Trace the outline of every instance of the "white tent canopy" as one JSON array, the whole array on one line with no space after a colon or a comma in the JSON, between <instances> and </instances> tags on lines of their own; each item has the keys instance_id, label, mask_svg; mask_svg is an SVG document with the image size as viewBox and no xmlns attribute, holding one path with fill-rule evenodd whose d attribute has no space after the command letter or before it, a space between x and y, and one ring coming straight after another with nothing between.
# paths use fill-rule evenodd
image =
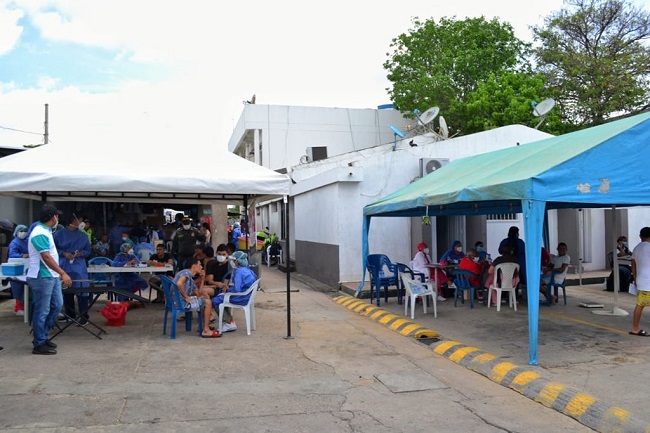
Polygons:
<instances>
[{"instance_id":1,"label":"white tent canopy","mask_svg":"<svg viewBox=\"0 0 650 433\"><path fill-rule=\"evenodd\" d=\"M194 144L167 146L156 143L148 145L143 144L99 146L94 143L75 147L52 144L5 157L0 159L0 194L39 200L68 201L104 201L172 203L203 203L219 200L232 202L241 200L243 196L255 196L262 197L288 195L291 183L288 176L272 171L215 146L198 146Z\"/></svg>"}]
</instances>

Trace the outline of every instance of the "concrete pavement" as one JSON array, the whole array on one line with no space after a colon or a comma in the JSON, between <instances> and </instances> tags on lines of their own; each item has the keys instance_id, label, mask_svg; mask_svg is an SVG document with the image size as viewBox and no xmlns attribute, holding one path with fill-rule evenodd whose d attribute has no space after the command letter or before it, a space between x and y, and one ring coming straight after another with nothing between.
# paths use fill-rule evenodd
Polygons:
<instances>
[{"instance_id":1,"label":"concrete pavement","mask_svg":"<svg viewBox=\"0 0 650 433\"><path fill-rule=\"evenodd\" d=\"M172 431L331 432L460 431L487 432L592 431L582 424L436 354L431 348L332 302L333 293L322 293L293 278L292 287L300 291L291 293L293 339L287 339L285 274L265 268L262 274L264 292L257 296L257 330L246 336L242 310L234 311L239 329L218 339L202 339L180 327L176 341L161 335L163 307L155 304L128 312L125 327L108 328L109 333L100 340L75 327L56 338L60 350L56 356L32 356L30 329L11 313L12 300L0 303L0 344L6 348L0 354L0 429L15 431L120 431L135 432ZM91 319L103 324L99 303L91 313ZM438 311L446 316L446 305Z\"/></svg>"}]
</instances>

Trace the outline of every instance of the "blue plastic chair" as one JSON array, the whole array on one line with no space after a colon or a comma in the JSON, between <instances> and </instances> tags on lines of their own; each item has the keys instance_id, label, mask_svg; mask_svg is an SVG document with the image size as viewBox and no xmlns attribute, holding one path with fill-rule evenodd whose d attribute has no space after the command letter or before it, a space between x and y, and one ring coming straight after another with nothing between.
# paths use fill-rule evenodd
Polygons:
<instances>
[{"instance_id":1,"label":"blue plastic chair","mask_svg":"<svg viewBox=\"0 0 650 433\"><path fill-rule=\"evenodd\" d=\"M553 290L555 297L555 303L557 304L559 300L559 288L563 289L562 290L563 294L564 305L567 305L566 294L566 278L560 283L555 283L555 273L552 272L551 275L550 283L547 287L547 291L549 290ZM547 305L551 305L551 297L547 295Z\"/></svg>"},{"instance_id":2,"label":"blue plastic chair","mask_svg":"<svg viewBox=\"0 0 650 433\"><path fill-rule=\"evenodd\" d=\"M467 270L454 269L453 273L454 277L454 283L456 287L454 294L454 307L458 306L457 305L457 301L460 297L462 303L464 304L464 292L469 290L470 294L470 307L473 308L474 304L475 291L476 287L472 286L470 282L470 277L477 277L477 275Z\"/></svg>"},{"instance_id":3,"label":"blue plastic chair","mask_svg":"<svg viewBox=\"0 0 650 433\"><path fill-rule=\"evenodd\" d=\"M93 285L105 285L109 287L113 287L113 280L108 274L104 273L93 273ZM88 265L94 266L98 266L107 264L111 267L113 262L110 258L100 256L92 258L88 261ZM107 295L109 301L114 301L114 295L110 291Z\"/></svg>"},{"instance_id":4,"label":"blue plastic chair","mask_svg":"<svg viewBox=\"0 0 650 433\"><path fill-rule=\"evenodd\" d=\"M426 277L424 273L420 272L413 271L410 267L405 264L401 263L396 263L397 269L400 274L404 273L409 275L411 279L415 280L419 279L422 283L426 282ZM405 292L404 282L400 279L398 279L398 304L401 305L402 303L402 297Z\"/></svg>"},{"instance_id":5,"label":"blue plastic chair","mask_svg":"<svg viewBox=\"0 0 650 433\"><path fill-rule=\"evenodd\" d=\"M388 302L388 286L397 286L399 291L398 280L398 274L397 265L392 263L386 255L382 254L372 254L367 256L366 261L366 266L371 278L371 303L376 292L377 301L376 299L377 306L380 306L380 288L384 286L385 292L385 301ZM383 270L386 268L388 273Z\"/></svg>"},{"instance_id":6,"label":"blue plastic chair","mask_svg":"<svg viewBox=\"0 0 650 433\"><path fill-rule=\"evenodd\" d=\"M185 320L186 332L190 332L193 320L191 311L186 311L183 307L183 305L178 287L174 281L169 276L161 275L160 278L163 289L165 293L165 308L163 330L163 335L166 335L168 315L168 313L171 313L171 326L170 339L176 339L176 326L179 313L180 314L185 314ZM197 311L197 318L199 333L203 333L203 326L201 312Z\"/></svg>"}]
</instances>

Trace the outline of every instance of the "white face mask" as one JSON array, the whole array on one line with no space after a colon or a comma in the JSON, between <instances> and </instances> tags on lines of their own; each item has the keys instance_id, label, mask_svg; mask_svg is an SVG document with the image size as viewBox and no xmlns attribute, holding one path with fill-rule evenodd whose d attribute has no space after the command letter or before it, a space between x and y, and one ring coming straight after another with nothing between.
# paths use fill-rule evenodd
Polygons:
<instances>
[{"instance_id":1,"label":"white face mask","mask_svg":"<svg viewBox=\"0 0 650 433\"><path fill-rule=\"evenodd\" d=\"M85 224L86 223L82 222L78 225L78 229L80 230L84 230L85 226Z\"/></svg>"},{"instance_id":2,"label":"white face mask","mask_svg":"<svg viewBox=\"0 0 650 433\"><path fill-rule=\"evenodd\" d=\"M123 236L122 239L124 241L126 241L128 238L129 237Z\"/></svg>"},{"instance_id":3,"label":"white face mask","mask_svg":"<svg viewBox=\"0 0 650 433\"><path fill-rule=\"evenodd\" d=\"M27 235L27 232L22 231L18 233L17 236L20 239L25 239Z\"/></svg>"},{"instance_id":4,"label":"white face mask","mask_svg":"<svg viewBox=\"0 0 650 433\"><path fill-rule=\"evenodd\" d=\"M479 260L479 258L478 257L474 257L471 259L475 262L478 262Z\"/></svg>"},{"instance_id":5,"label":"white face mask","mask_svg":"<svg viewBox=\"0 0 650 433\"><path fill-rule=\"evenodd\" d=\"M190 229L191 226L188 224L184 224L182 225L183 229L187 230Z\"/></svg>"},{"instance_id":6,"label":"white face mask","mask_svg":"<svg viewBox=\"0 0 650 433\"><path fill-rule=\"evenodd\" d=\"M126 253L127 255L131 255L133 252L133 250L129 249L131 250L127 250Z\"/></svg>"},{"instance_id":7,"label":"white face mask","mask_svg":"<svg viewBox=\"0 0 650 433\"><path fill-rule=\"evenodd\" d=\"M429 254L429 248L424 248L423 251L424 254Z\"/></svg>"},{"instance_id":8,"label":"white face mask","mask_svg":"<svg viewBox=\"0 0 650 433\"><path fill-rule=\"evenodd\" d=\"M454 249L458 252L462 252L462 248L463 247L459 246Z\"/></svg>"},{"instance_id":9,"label":"white face mask","mask_svg":"<svg viewBox=\"0 0 650 433\"><path fill-rule=\"evenodd\" d=\"M227 258L226 256L222 256L218 255L217 257L216 255L216 260L220 263L226 262Z\"/></svg>"}]
</instances>

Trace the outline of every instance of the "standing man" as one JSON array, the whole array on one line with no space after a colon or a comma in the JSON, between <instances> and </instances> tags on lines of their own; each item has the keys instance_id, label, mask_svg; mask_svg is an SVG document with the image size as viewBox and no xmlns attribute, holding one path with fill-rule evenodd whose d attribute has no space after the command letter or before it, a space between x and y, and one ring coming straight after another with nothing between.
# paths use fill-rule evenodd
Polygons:
<instances>
[{"instance_id":1,"label":"standing man","mask_svg":"<svg viewBox=\"0 0 650 433\"><path fill-rule=\"evenodd\" d=\"M640 232L641 243L636 246L633 251L631 264L632 270L632 277L636 283L637 291L637 300L633 315L633 329L628 334L646 337L650 336L650 334L644 330L640 329L640 321L644 307L650 306L650 227L643 227Z\"/></svg>"},{"instance_id":2,"label":"standing man","mask_svg":"<svg viewBox=\"0 0 650 433\"><path fill-rule=\"evenodd\" d=\"M69 274L72 279L76 280L71 287L78 288L85 288L89 287L89 280L87 271L86 258L90 256L91 248L87 235L83 232L84 224L80 218L73 214L73 217L66 229L58 231L53 236L57 250L59 253L59 264L61 268ZM79 312L80 316L83 313L79 323L83 325L87 323L88 313L89 295L86 293L80 293L76 295ZM64 294L63 297L66 317L60 320L66 320L77 317L75 313L75 294Z\"/></svg>"},{"instance_id":3,"label":"standing man","mask_svg":"<svg viewBox=\"0 0 650 433\"><path fill-rule=\"evenodd\" d=\"M182 270L186 268L185 261L194 255L196 245L198 241L199 233L191 224L192 220L188 217L184 217L182 220L182 226L174 233L172 246L172 254L176 257L178 270Z\"/></svg>"},{"instance_id":4,"label":"standing man","mask_svg":"<svg viewBox=\"0 0 650 433\"><path fill-rule=\"evenodd\" d=\"M58 265L59 257L52 234L52 228L58 224L58 216L62 213L53 206L45 204L42 208L39 220L33 227L28 240L28 247L30 264L27 276L27 282L32 289L34 306L32 325L33 325L33 354L48 355L57 354L56 345L48 340L48 333L52 328L63 303L61 288L71 286L72 282L70 276Z\"/></svg>"}]
</instances>

